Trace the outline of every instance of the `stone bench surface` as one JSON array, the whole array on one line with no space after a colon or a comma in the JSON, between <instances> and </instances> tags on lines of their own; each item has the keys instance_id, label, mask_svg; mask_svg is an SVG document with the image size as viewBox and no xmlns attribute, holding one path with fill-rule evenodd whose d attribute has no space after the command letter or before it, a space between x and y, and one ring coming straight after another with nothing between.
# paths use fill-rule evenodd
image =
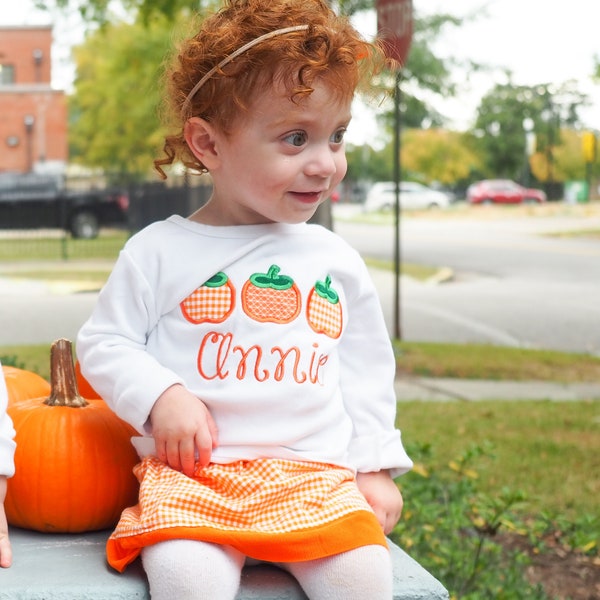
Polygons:
<instances>
[{"instance_id":1,"label":"stone bench surface","mask_svg":"<svg viewBox=\"0 0 600 600\"><path fill-rule=\"evenodd\" d=\"M109 532L105 531L75 535L69 534L47 534L11 528L9 533L13 550L13 566L8 569L0 569L0 600L118 600L149 599L146 577L138 558L122 575L110 568L105 559L105 545ZM394 568L394 600L448 600L448 593L441 583L396 545L390 542ZM266 565L244 568L237 600L307 600L306 596L292 577L280 569Z\"/></svg>"}]
</instances>

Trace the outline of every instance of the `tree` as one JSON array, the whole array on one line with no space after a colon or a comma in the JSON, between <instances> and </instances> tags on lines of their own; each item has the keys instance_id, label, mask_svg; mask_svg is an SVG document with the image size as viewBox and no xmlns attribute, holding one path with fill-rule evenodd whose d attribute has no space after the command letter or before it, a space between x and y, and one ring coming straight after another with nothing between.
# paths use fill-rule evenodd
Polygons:
<instances>
[{"instance_id":1,"label":"tree","mask_svg":"<svg viewBox=\"0 0 600 600\"><path fill-rule=\"evenodd\" d=\"M587 96L577 90L574 82L568 82L556 87L549 84L542 84L535 86L518 86L511 83L509 78L509 83L497 85L481 100L473 133L477 140L477 146L485 161L485 170L489 176L523 179L526 141L525 119L532 119L536 141L536 151L544 154L547 168L543 181L556 181L556 175L554 171L556 149L560 145L561 125L575 127L579 125L578 110L587 103Z\"/></svg>"},{"instance_id":2,"label":"tree","mask_svg":"<svg viewBox=\"0 0 600 600\"><path fill-rule=\"evenodd\" d=\"M554 163L552 167L554 178L559 181L578 180L584 180L588 178L588 174L586 171L586 164L582 149L582 132L566 128L561 130L560 135L561 143L555 150L553 155ZM546 153L542 151L536 151L531 158L531 169L534 176L540 181L547 181L549 166ZM599 164L600 160L597 158L594 164Z\"/></svg>"},{"instance_id":3,"label":"tree","mask_svg":"<svg viewBox=\"0 0 600 600\"><path fill-rule=\"evenodd\" d=\"M141 175L149 171L164 139L163 132L158 120L157 109L159 102L160 67L172 41L171 25L163 18L156 18L146 25L124 23L104 27L89 35L83 45L75 50L77 73L74 93L70 99L70 140L72 160L90 166L101 167L108 171Z\"/></svg>"},{"instance_id":4,"label":"tree","mask_svg":"<svg viewBox=\"0 0 600 600\"><path fill-rule=\"evenodd\" d=\"M446 118L431 106L431 98L437 96L449 97L455 95L457 87L452 75L453 69L458 64L451 58L443 59L435 55L432 50L433 43L445 28L461 26L462 20L448 14L442 14L431 16L421 16L416 12L414 19L414 32L407 61L402 70L402 80L401 85L402 93L401 104L402 126L410 128L439 127L444 125ZM388 131L393 131L394 123L394 115L391 108L380 116L380 121ZM382 86L392 89L395 76L391 75L382 81ZM482 66L470 61L466 67L471 70L477 70Z\"/></svg>"},{"instance_id":5,"label":"tree","mask_svg":"<svg viewBox=\"0 0 600 600\"><path fill-rule=\"evenodd\" d=\"M216 4L213 0L118 0L122 7L130 14L137 14L145 23L157 16L163 17L169 20L174 21L182 10L197 11ZM111 8L115 3L111 0L34 0L35 7L44 10L51 10L55 8L62 11L73 10L78 10L86 22L98 24L105 24L111 20ZM372 8L375 0L338 0L330 2L343 14L351 15L362 10Z\"/></svg>"},{"instance_id":6,"label":"tree","mask_svg":"<svg viewBox=\"0 0 600 600\"><path fill-rule=\"evenodd\" d=\"M469 146L468 135L441 129L409 129L403 134L401 148L401 162L406 179L425 178L425 183L438 182L448 186L453 185L457 182L468 180L473 172L480 170L481 166L481 159Z\"/></svg>"}]
</instances>

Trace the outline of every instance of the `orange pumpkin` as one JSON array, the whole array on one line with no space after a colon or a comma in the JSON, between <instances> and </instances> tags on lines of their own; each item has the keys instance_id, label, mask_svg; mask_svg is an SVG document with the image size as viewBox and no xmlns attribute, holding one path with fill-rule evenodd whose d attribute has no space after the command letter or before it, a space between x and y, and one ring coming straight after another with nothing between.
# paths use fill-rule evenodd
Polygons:
<instances>
[{"instance_id":1,"label":"orange pumpkin","mask_svg":"<svg viewBox=\"0 0 600 600\"><path fill-rule=\"evenodd\" d=\"M124 508L137 502L138 484L132 470L139 458L129 441L135 430L116 416L103 401L95 400L88 402L79 395L75 378L71 342L62 338L51 346L51 392L48 398L25 399L11 404L8 409L16 431L15 475L8 480L5 508L8 521L12 525L44 532L74 533L104 529L114 526Z\"/></svg>"},{"instance_id":2,"label":"orange pumpkin","mask_svg":"<svg viewBox=\"0 0 600 600\"><path fill-rule=\"evenodd\" d=\"M75 361L75 374L78 388L80 395L89 400L92 399L101 399L101 397L82 374L80 365L79 361Z\"/></svg>"},{"instance_id":3,"label":"orange pumpkin","mask_svg":"<svg viewBox=\"0 0 600 600\"><path fill-rule=\"evenodd\" d=\"M11 366L2 366L3 372L8 394L8 403L10 404L24 399L41 397L50 393L50 384L42 377L36 373Z\"/></svg>"}]
</instances>

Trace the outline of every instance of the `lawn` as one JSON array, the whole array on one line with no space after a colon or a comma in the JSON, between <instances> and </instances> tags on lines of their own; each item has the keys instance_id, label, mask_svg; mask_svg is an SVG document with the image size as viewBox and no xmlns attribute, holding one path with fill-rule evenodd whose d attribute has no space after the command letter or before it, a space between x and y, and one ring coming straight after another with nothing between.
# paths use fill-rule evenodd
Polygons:
<instances>
[{"instance_id":1,"label":"lawn","mask_svg":"<svg viewBox=\"0 0 600 600\"><path fill-rule=\"evenodd\" d=\"M568 517L597 512L600 493L600 402L501 401L440 403L404 402L398 406L398 426L403 430L403 440L408 447L431 446L425 457L419 459L419 467L426 471L442 469L471 447L477 446L487 451L477 459L474 469L477 473L481 491L493 495L505 487L525 492L527 499L522 508L529 513L538 513L545 510ZM405 492L410 496L410 486Z\"/></svg>"}]
</instances>

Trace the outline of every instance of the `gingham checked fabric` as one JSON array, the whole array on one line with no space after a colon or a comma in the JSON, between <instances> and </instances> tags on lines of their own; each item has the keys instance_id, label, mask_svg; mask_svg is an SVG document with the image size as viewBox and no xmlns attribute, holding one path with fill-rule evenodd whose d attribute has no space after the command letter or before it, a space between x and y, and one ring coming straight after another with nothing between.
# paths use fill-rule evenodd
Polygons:
<instances>
[{"instance_id":1,"label":"gingham checked fabric","mask_svg":"<svg viewBox=\"0 0 600 600\"><path fill-rule=\"evenodd\" d=\"M316 331L326 333L329 337L336 338L341 334L342 324L342 315L341 311L337 306L331 304L325 300L321 301L317 300L309 303L307 311L307 317L310 324Z\"/></svg>"},{"instance_id":2,"label":"gingham checked fabric","mask_svg":"<svg viewBox=\"0 0 600 600\"><path fill-rule=\"evenodd\" d=\"M187 319L194 323L198 323L204 321L215 322L220 321L231 311L233 300L233 295L229 286L225 285L218 288L199 287L181 302L181 308L184 315Z\"/></svg>"},{"instance_id":3,"label":"gingham checked fabric","mask_svg":"<svg viewBox=\"0 0 600 600\"><path fill-rule=\"evenodd\" d=\"M205 468L198 468L193 479L168 467L153 457L147 457L135 470L141 482L139 504L123 511L121 519L109 541L109 562L118 569L123 553L132 555L134 559L141 548L130 549L139 542L140 546L175 537L172 532L186 532L182 537L216 542L223 539L251 557L257 542L263 546L270 540L279 544L290 534L298 542L298 535L313 536L321 527L332 533L332 524L338 523L347 529L343 537L348 538L348 523L357 514L360 526L351 532L353 547L373 543L385 543L385 539L371 509L357 488L351 471L318 463L301 462L276 459L263 459L222 465L212 464ZM314 559L314 544L308 543L305 551ZM335 552L335 545L322 551L324 556ZM266 559L264 554L254 557Z\"/></svg>"}]
</instances>

